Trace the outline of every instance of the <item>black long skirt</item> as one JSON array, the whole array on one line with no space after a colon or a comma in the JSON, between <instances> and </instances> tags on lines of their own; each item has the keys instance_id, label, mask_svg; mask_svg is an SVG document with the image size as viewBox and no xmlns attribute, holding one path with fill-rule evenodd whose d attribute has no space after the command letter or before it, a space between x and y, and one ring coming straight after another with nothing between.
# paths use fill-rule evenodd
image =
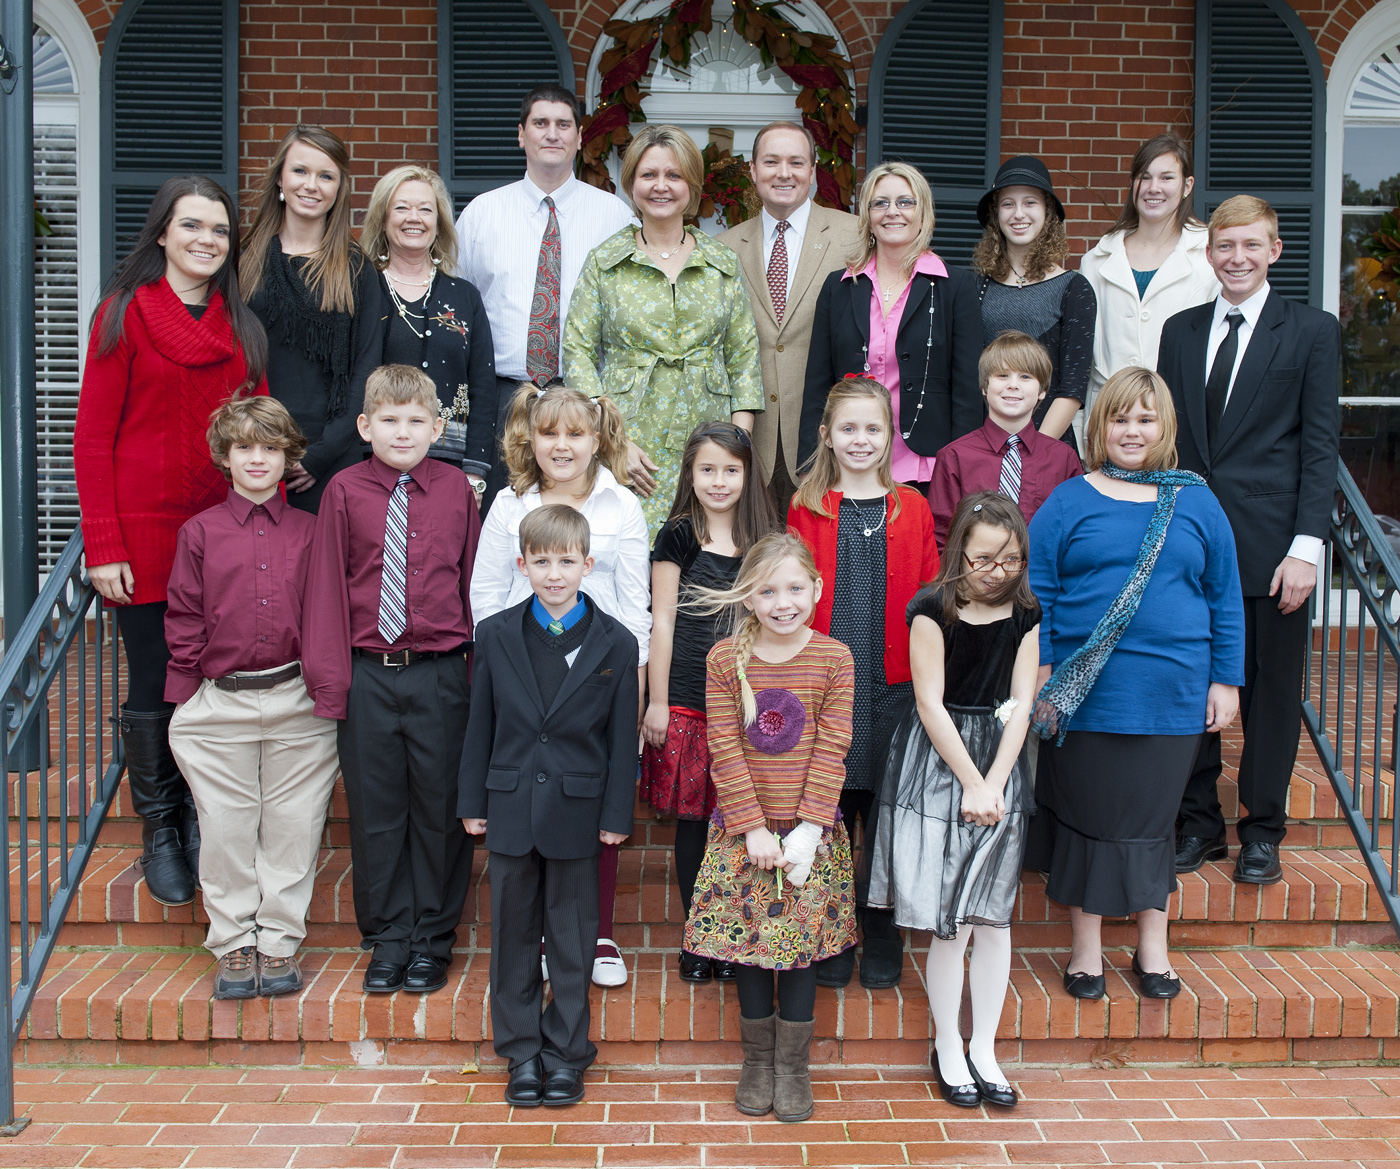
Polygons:
<instances>
[{"instance_id":1,"label":"black long skirt","mask_svg":"<svg viewBox=\"0 0 1400 1169\"><path fill-rule=\"evenodd\" d=\"M1052 741L1042 742L1036 780L1037 815L1031 821L1025 867L1048 872L1047 895L1058 903L1082 908L1084 912L1116 918L1147 909L1165 910L1176 885L1174 858L1176 817L1197 750L1200 735L1137 735L1071 731L1057 748Z\"/></svg>"}]
</instances>

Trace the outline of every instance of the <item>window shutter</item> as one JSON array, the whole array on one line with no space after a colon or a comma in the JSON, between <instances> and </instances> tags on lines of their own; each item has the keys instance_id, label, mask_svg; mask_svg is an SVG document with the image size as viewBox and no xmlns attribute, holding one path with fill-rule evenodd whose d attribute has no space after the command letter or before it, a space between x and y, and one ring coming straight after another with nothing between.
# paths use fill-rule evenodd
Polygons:
<instances>
[{"instance_id":1,"label":"window shutter","mask_svg":"<svg viewBox=\"0 0 1400 1169\"><path fill-rule=\"evenodd\" d=\"M994 176L999 162L1000 148L1003 0L915 0L905 6L881 39L871 68L866 169L886 160L902 160L917 166L931 184L936 204L935 250L946 260L966 265L982 232L976 218L976 206Z\"/></svg>"},{"instance_id":2,"label":"window shutter","mask_svg":"<svg viewBox=\"0 0 1400 1169\"><path fill-rule=\"evenodd\" d=\"M1243 193L1266 199L1278 212L1284 248L1280 261L1271 268L1270 283L1281 295L1321 307L1323 215L1325 92L1321 63L1315 44L1293 9L1283 0L1198 0L1196 12L1196 207L1203 219L1228 197Z\"/></svg>"},{"instance_id":3,"label":"window shutter","mask_svg":"<svg viewBox=\"0 0 1400 1169\"><path fill-rule=\"evenodd\" d=\"M238 177L238 9L236 0L125 0L107 36L102 57L102 262L104 277L125 254L141 226L157 188L172 175L198 173L220 182L236 201Z\"/></svg>"},{"instance_id":4,"label":"window shutter","mask_svg":"<svg viewBox=\"0 0 1400 1169\"><path fill-rule=\"evenodd\" d=\"M536 85L554 82L575 93L574 65L564 34L543 0L439 0L439 167L458 208L482 192L521 178L525 162L517 140L520 100Z\"/></svg>"}]
</instances>

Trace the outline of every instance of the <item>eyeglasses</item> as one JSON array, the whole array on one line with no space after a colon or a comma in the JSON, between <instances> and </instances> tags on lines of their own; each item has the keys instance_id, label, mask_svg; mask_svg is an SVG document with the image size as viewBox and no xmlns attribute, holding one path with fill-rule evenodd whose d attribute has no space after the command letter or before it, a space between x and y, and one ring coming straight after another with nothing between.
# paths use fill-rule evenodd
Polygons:
<instances>
[{"instance_id":1,"label":"eyeglasses","mask_svg":"<svg viewBox=\"0 0 1400 1169\"><path fill-rule=\"evenodd\" d=\"M971 569L976 572L987 572L1000 567L1006 574L1014 574L1024 569L1025 561L1018 557L1009 557L999 561L986 557L971 558L964 554L963 558Z\"/></svg>"},{"instance_id":2,"label":"eyeglasses","mask_svg":"<svg viewBox=\"0 0 1400 1169\"><path fill-rule=\"evenodd\" d=\"M900 197L895 200L894 205L899 211L911 211L917 207L917 201L910 197ZM891 205L889 199L881 197L872 200L869 205L869 210L873 212L881 212L888 211Z\"/></svg>"}]
</instances>

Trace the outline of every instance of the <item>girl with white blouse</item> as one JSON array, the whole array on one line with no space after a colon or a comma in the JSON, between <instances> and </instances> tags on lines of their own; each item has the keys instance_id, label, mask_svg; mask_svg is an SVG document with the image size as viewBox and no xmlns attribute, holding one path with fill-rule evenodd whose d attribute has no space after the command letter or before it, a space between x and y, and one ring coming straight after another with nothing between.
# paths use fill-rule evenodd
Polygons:
<instances>
[{"instance_id":1,"label":"girl with white blouse","mask_svg":"<svg viewBox=\"0 0 1400 1169\"><path fill-rule=\"evenodd\" d=\"M595 563L584 590L600 609L626 626L639 642L640 682L644 694L650 635L650 543L645 518L636 495L618 482L626 479L627 441L625 420L608 397L591 398L559 383L542 390L526 382L516 392L502 441L511 489L498 493L483 523L470 585L470 602L475 623L525 600L532 593L527 576L517 568L520 521L532 510L546 504L564 504L579 510L590 523L590 554ZM619 846L602 844L599 859L600 881L599 935L592 976L596 985L614 987L626 984L628 970L612 935Z\"/></svg>"}]
</instances>

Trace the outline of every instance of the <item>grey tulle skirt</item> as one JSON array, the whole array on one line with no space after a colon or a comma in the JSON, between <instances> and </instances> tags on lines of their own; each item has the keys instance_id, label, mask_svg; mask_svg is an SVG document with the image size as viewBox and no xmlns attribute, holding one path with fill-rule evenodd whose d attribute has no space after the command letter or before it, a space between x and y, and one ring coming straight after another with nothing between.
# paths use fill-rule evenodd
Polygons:
<instances>
[{"instance_id":1,"label":"grey tulle skirt","mask_svg":"<svg viewBox=\"0 0 1400 1169\"><path fill-rule=\"evenodd\" d=\"M961 812L962 786L931 743L912 702L895 730L863 862L869 877L868 905L892 910L897 925L930 931L943 940L953 939L963 923L1003 926L1010 924L1021 871L1028 820L1034 809L1032 756L1024 747L1013 768L1005 790L1006 815L996 825L980 826L964 822ZM1003 729L989 707L947 707L974 764L984 774L996 756Z\"/></svg>"}]
</instances>

